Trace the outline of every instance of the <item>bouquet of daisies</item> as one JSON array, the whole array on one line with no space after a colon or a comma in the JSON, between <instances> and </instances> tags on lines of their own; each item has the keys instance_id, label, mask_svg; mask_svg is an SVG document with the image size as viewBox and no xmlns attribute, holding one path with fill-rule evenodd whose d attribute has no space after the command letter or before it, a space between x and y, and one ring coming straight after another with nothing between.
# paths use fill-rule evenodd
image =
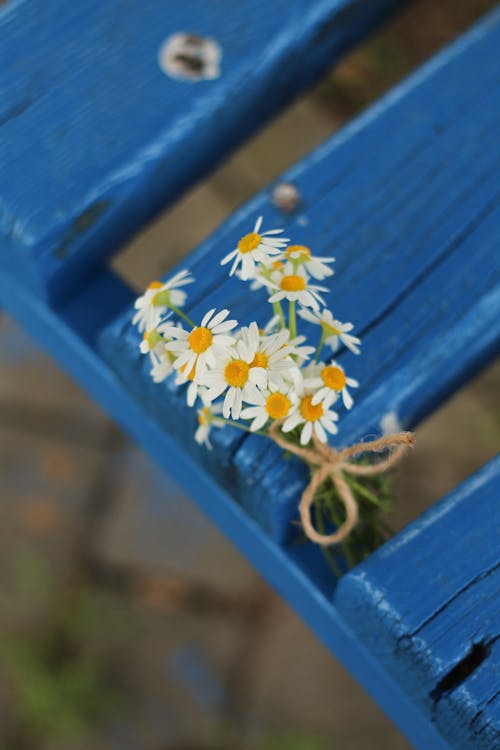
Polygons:
<instances>
[{"instance_id":1,"label":"bouquet of daisies","mask_svg":"<svg viewBox=\"0 0 500 750\"><path fill-rule=\"evenodd\" d=\"M342 346L359 355L361 340L352 333L353 323L337 320L328 308L322 295L329 290L320 283L332 274L333 257L315 257L307 246L290 244L279 229L262 231L262 218L258 218L252 231L241 238L234 249L221 259L221 265L230 265L229 273L248 283L251 291L266 289L273 314L243 326L232 318L228 309L209 309L201 319L193 320L183 311L187 298L185 287L196 281L188 270L181 271L165 282L154 281L136 301L133 322L142 334L140 350L151 358L151 377L158 383L173 375L179 385L186 385L187 405L198 408L198 424L194 439L210 448L210 430L228 425L276 438L276 426L289 437L290 444L304 447L327 443L327 434L338 433L339 408L351 409L353 402L352 390L359 385L333 357ZM388 505L387 493L380 491L383 483L380 477L372 476L369 481L350 478L350 491L356 493L359 510L353 526L364 516L372 533L369 541L359 545L363 555L385 538L384 526L373 522L374 512ZM342 525L345 520L345 505L334 482L327 478L315 493L316 519L320 527ZM303 320L317 327L318 335L313 343L298 333L298 325ZM306 450L303 456L313 472L315 467Z\"/></svg>"}]
</instances>

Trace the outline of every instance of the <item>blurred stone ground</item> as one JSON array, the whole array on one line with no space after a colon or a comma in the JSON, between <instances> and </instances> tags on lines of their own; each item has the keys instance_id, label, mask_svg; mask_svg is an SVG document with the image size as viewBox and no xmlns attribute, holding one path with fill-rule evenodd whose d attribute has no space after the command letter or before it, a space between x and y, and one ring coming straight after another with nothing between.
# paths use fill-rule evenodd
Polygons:
<instances>
[{"instance_id":1,"label":"blurred stone ground","mask_svg":"<svg viewBox=\"0 0 500 750\"><path fill-rule=\"evenodd\" d=\"M55 365L39 352L17 325L4 316L0 317L0 750L305 750L406 750L409 744L283 602L273 595L231 545L211 526L178 487L160 472ZM306 97L292 107L219 170L135 239L114 264L137 288L164 272L220 223L242 201L336 129L348 117L461 30L493 3L449 0L439 4L424 0L415 4ZM494 455L498 442L498 366L492 366L418 429L418 447L394 481L397 504L395 526L401 527ZM73 672L60 668L70 654Z\"/></svg>"}]
</instances>

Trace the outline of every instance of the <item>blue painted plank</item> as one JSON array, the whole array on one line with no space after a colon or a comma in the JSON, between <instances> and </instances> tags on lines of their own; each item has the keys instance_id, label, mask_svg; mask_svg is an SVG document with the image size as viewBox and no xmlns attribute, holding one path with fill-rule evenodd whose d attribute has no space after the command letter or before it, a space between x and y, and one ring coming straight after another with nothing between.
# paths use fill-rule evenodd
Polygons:
<instances>
[{"instance_id":1,"label":"blue painted plank","mask_svg":"<svg viewBox=\"0 0 500 750\"><path fill-rule=\"evenodd\" d=\"M54 357L158 462L170 474L187 489L202 509L309 625L318 637L359 681L419 750L451 750L451 746L428 717L423 715L391 676L386 673L338 614L330 599L335 583L318 550L307 545L284 548L273 542L247 514L235 503L231 493L223 489L201 465L180 447L175 435L164 429L155 415L146 413L140 398L131 393L99 355L95 346L97 334L130 301L130 292L108 273L99 275L83 290L72 298L70 307L55 311L8 274L0 274L0 303L25 326L38 343ZM93 310L92 321L88 323L89 310ZM97 320L102 310L102 321Z\"/></svg>"},{"instance_id":2,"label":"blue painted plank","mask_svg":"<svg viewBox=\"0 0 500 750\"><path fill-rule=\"evenodd\" d=\"M422 709L436 724L455 748L493 750L500 745L500 708L496 702L500 685L500 455L457 490L418 519L341 580L334 595L335 605L353 630Z\"/></svg>"},{"instance_id":3,"label":"blue painted plank","mask_svg":"<svg viewBox=\"0 0 500 750\"><path fill-rule=\"evenodd\" d=\"M2 241L1 265L20 275L33 289L61 298L68 295L86 272L112 253L139 228L325 70L393 7L399 0L316 0L305 5L301 0L192 1L186 2L99 0L68 4L65 0L19 0L0 7L0 222ZM188 32L215 40L222 54L219 77L194 82L169 77L159 68L158 53L166 39L177 32Z\"/></svg>"},{"instance_id":4,"label":"blue painted plank","mask_svg":"<svg viewBox=\"0 0 500 750\"><path fill-rule=\"evenodd\" d=\"M303 201L298 215L282 217L269 199L272 187L261 192L184 261L198 279L190 294L189 312L193 317L223 303L241 321L248 321L257 309L266 309L265 297L245 293L245 288L216 263L262 212L269 227L285 223L288 236L313 248L319 254L336 255L336 275L324 283L333 289L334 312L341 320L353 319L363 336L363 356L341 355L340 359L361 383L355 408L341 419L339 440L346 444L379 430L387 413L404 428L413 426L494 355L499 342L500 274L497 251L500 235L499 153L495 145L500 126L500 105L496 94L500 80L500 12L491 15L283 177L297 185ZM307 475L299 461L283 462L280 451L258 436L246 438L234 431L220 430L214 436L215 450L209 459L214 473L274 538L285 542L293 532L297 503ZM193 417L183 404L184 394L171 385L151 385L148 365L138 353L138 336L130 324L132 308L102 335L102 354L145 405L171 430L182 413L186 416L179 439L193 453Z\"/></svg>"}]
</instances>

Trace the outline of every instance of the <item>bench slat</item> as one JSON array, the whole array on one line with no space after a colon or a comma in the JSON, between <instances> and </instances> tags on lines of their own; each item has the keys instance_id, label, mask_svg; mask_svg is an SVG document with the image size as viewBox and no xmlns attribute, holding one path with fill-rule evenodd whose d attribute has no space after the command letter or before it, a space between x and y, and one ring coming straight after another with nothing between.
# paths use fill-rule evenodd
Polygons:
<instances>
[{"instance_id":1,"label":"bench slat","mask_svg":"<svg viewBox=\"0 0 500 750\"><path fill-rule=\"evenodd\" d=\"M336 273L331 283L336 316L363 324L363 357L340 356L349 372L361 382L355 409L341 418L340 437L346 444L388 426L412 427L495 354L499 342L500 272L496 251L500 235L500 200L494 142L500 129L500 108L495 94L500 80L500 12L489 17L378 104L285 175L284 181L295 181L304 199L299 214L285 220L271 204L268 188L247 204L183 263L197 276L188 310L193 317L214 306L226 305L242 321L248 321L259 310L266 311L265 297L247 293L244 285L218 266L219 259L253 223L258 212L265 215L268 227L285 221L288 235L312 247L317 253L337 256ZM282 542L289 538L298 497L306 479L301 463L282 461L280 450L259 437L243 437L239 431L221 430L214 433L215 454L200 456L274 538ZM196 422L183 403L185 396L170 383L160 387L149 382L149 366L138 353L138 336L130 325L131 309L101 336L103 356L156 417L181 440L189 451L201 454L191 437Z\"/></svg>"},{"instance_id":2,"label":"bench slat","mask_svg":"<svg viewBox=\"0 0 500 750\"><path fill-rule=\"evenodd\" d=\"M500 685L500 458L496 458L451 495L414 522L340 581L335 594L335 604L355 632L437 724L457 748L497 748L500 741L500 712L492 713L492 705L496 700Z\"/></svg>"},{"instance_id":3,"label":"bench slat","mask_svg":"<svg viewBox=\"0 0 500 750\"><path fill-rule=\"evenodd\" d=\"M255 0L244 2L166 2L155 0L132 3L110 0L68 4L65 0L26 0L7 4L0 9L0 161L3 176L0 189L1 263L38 291L60 298L67 296L90 268L105 259L157 212L259 126L280 107L332 65L335 58L366 33L398 0L316 0L305 5L299 0ZM158 66L158 51L166 38L180 31L213 38L223 51L219 78L188 83L167 77Z\"/></svg>"}]
</instances>

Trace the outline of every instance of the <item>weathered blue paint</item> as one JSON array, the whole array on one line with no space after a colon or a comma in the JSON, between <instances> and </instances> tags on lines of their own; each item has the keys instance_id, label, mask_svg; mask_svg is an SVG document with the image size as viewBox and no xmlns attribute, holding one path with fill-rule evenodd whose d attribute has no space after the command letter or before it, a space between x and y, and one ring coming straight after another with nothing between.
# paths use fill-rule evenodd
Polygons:
<instances>
[{"instance_id":1,"label":"weathered blue paint","mask_svg":"<svg viewBox=\"0 0 500 750\"><path fill-rule=\"evenodd\" d=\"M0 220L3 262L34 288L62 298L84 280L84 273L121 245L150 218L295 95L327 69L341 53L366 33L398 0L318 0L305 4L300 0L248 0L244 2L193 0L186 2L99 0L71 3L61 0L20 0L0 7L0 162L2 177L0 192ZM215 38L223 52L220 78L192 83L170 79L161 71L156 57L164 38L180 30Z\"/></svg>"},{"instance_id":2,"label":"weathered blue paint","mask_svg":"<svg viewBox=\"0 0 500 750\"><path fill-rule=\"evenodd\" d=\"M100 357L94 345L97 333L130 302L131 294L117 279L107 273L98 276L71 300L71 306L55 311L4 271L0 276L0 302L65 369L156 459L161 466L189 491L205 513L240 550L267 580L298 612L321 640L353 674L419 750L451 750L451 747L429 719L422 714L393 678L385 673L381 666L341 618L331 600L334 581L319 552L310 545L295 545L285 548L278 545L235 503L231 493L223 489L208 471L179 444L174 434L164 429L155 417L145 411L141 398L131 393Z\"/></svg>"},{"instance_id":3,"label":"weathered blue paint","mask_svg":"<svg viewBox=\"0 0 500 750\"><path fill-rule=\"evenodd\" d=\"M257 309L264 319L271 313L263 295L256 295L216 263L262 212L269 227L286 221L287 234L321 254L337 256L336 274L330 282L334 314L362 325L363 355L342 354L340 360L362 384L354 411L341 414L339 445L380 431L383 418L391 412L403 428L413 426L493 356L499 345L500 273L497 250L500 239L500 203L498 151L493 147L500 131L500 107L496 94L500 80L500 13L494 14L284 176L298 186L304 200L298 217L282 217L269 200L270 187L247 204L185 261L197 278L188 307L191 316L201 315L212 306L227 306L242 322L253 318ZM145 408L176 434L190 452L209 464L213 472L273 538L285 542L293 532L298 498L307 476L300 461L282 461L280 450L259 437L246 438L240 432L225 430L214 432L214 453L198 450L192 439L196 419L184 405L185 393L169 383L161 387L150 382L148 362L138 353L138 336L130 325L131 309L102 335L102 353L132 390L141 398Z\"/></svg>"},{"instance_id":4,"label":"weathered blue paint","mask_svg":"<svg viewBox=\"0 0 500 750\"><path fill-rule=\"evenodd\" d=\"M437 725L457 749L470 750L477 748L492 750L500 746L500 712L491 713L491 707L498 695L500 683L500 457L496 458L446 499L437 504L341 580L335 594L335 604L350 626L422 709Z\"/></svg>"}]
</instances>

